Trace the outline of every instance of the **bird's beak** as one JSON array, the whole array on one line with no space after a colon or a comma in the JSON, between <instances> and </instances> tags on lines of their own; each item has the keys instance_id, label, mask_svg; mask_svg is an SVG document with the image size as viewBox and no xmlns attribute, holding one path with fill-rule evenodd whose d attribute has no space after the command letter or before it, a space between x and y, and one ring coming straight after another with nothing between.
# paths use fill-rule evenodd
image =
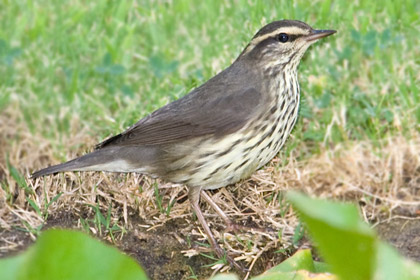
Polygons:
<instances>
[{"instance_id":1,"label":"bird's beak","mask_svg":"<svg viewBox=\"0 0 420 280\"><path fill-rule=\"evenodd\" d=\"M336 30L312 30L310 34L309 34L304 37L306 41L310 42L313 41L326 37L335 33L336 33Z\"/></svg>"}]
</instances>

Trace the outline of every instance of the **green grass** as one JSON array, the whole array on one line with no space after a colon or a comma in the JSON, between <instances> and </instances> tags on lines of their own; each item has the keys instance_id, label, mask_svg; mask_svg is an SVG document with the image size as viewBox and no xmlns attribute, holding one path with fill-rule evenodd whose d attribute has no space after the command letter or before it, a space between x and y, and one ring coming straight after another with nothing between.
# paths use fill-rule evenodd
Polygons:
<instances>
[{"instance_id":1,"label":"green grass","mask_svg":"<svg viewBox=\"0 0 420 280\"><path fill-rule=\"evenodd\" d=\"M234 60L257 30L270 21L286 18L302 20L319 29L337 29L338 33L311 48L301 64L299 72L303 99L300 119L294 133L296 141L289 141L286 152L305 141L309 148L309 154L317 153L321 148L347 141L369 140L375 142L394 135L413 136L419 129L420 117L419 96L420 48L419 1L360 1L356 3L345 1L281 1L136 1L6 1L0 1L0 111L11 105L19 111L18 121L26 124L32 133L49 139L59 155L65 155L68 150L66 139L71 132L69 122L77 116L97 141L119 132L154 110L184 95L230 64Z\"/></svg>"}]
</instances>

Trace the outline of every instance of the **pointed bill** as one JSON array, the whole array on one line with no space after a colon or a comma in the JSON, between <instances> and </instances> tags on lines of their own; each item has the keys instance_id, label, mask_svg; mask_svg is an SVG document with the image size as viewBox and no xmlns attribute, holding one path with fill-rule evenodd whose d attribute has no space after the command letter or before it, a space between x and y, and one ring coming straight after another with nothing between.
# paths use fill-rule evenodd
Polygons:
<instances>
[{"instance_id":1,"label":"pointed bill","mask_svg":"<svg viewBox=\"0 0 420 280\"><path fill-rule=\"evenodd\" d=\"M304 37L307 42L308 40L308 42L317 40L331 35L337 32L335 31L337 30L312 30L312 32Z\"/></svg>"}]
</instances>

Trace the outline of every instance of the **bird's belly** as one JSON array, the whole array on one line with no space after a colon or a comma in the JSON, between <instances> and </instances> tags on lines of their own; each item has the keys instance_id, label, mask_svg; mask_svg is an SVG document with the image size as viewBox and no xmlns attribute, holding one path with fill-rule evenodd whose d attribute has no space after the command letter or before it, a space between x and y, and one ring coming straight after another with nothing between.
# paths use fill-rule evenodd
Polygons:
<instances>
[{"instance_id":1,"label":"bird's belly","mask_svg":"<svg viewBox=\"0 0 420 280\"><path fill-rule=\"evenodd\" d=\"M168 180L194 187L199 186L205 189L214 189L235 183L252 175L256 170L264 165L276 155L283 145L290 131L286 127L281 134L282 124L274 124L273 122L274 127L269 128L270 134L263 138L245 133L239 134L233 134L228 137L218 141L209 139L196 148L196 150L191 152L191 156L186 159L182 162L178 162L178 168L174 167L175 172L173 172Z\"/></svg>"},{"instance_id":2,"label":"bird's belly","mask_svg":"<svg viewBox=\"0 0 420 280\"><path fill-rule=\"evenodd\" d=\"M207 189L216 189L236 182L252 174L258 168L258 163L256 159L251 157L250 153L244 153L244 145L242 135L235 133L221 139L210 138L204 141L200 141L200 144L195 146L191 151L188 156L178 161L172 168L175 172L171 171L167 179L173 182L181 183L193 187L197 186Z\"/></svg>"},{"instance_id":3,"label":"bird's belly","mask_svg":"<svg viewBox=\"0 0 420 280\"><path fill-rule=\"evenodd\" d=\"M216 189L231 184L233 184L241 180L249 177L258 169L274 157L278 151L270 150L268 149L264 150L262 146L266 143L263 141L258 145L249 150L253 143L243 143L234 149L229 150L223 149L215 153L210 156L204 157L196 167L191 169L189 178L183 178L188 181L183 183L193 186L200 186L206 189Z\"/></svg>"}]
</instances>

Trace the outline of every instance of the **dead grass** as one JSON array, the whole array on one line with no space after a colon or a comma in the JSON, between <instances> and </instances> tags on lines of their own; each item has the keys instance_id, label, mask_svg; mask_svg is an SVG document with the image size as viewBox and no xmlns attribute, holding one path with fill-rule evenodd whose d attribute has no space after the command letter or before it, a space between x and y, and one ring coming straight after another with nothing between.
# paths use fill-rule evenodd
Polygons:
<instances>
[{"instance_id":1,"label":"dead grass","mask_svg":"<svg viewBox=\"0 0 420 280\"><path fill-rule=\"evenodd\" d=\"M202 208L218 240L239 260L243 260L252 268L264 252L287 248L291 248L294 232L299 221L283 198L285 190L296 189L314 196L359 203L363 218L372 224L377 224L395 217L418 218L420 211L420 137L409 139L394 137L375 146L368 142L340 145L300 162L296 161L292 152L285 166L280 166L279 158L274 159L267 167L257 172L248 180L212 193L214 200L237 224L272 229L264 232L252 231L236 235L225 232L221 220L204 202ZM186 189L136 174L69 173L32 180L27 179L31 171L59 162L60 151L55 150L60 143L45 139L42 135L32 134L10 107L0 117L0 212L0 255L7 255L22 247L22 242L16 236L17 228L27 229L30 237L36 239L35 228L44 223L44 218L27 202L30 198L41 209L61 192L61 197L48 208L47 212L51 215L62 212L70 212L83 219L95 216L95 209L88 205L98 205L105 216L111 204L111 222L128 231L141 229L148 231L164 226L170 221L182 219L186 223L174 234L181 243L187 238L205 243L205 236L192 214L188 203ZM73 148L65 149L67 159L73 158L94 146L95 141L89 137L76 118L72 123L71 136L60 144ZM6 163L6 155L11 163L26 179L26 183L34 193L25 192L12 177ZM191 256L206 251L205 247L185 245L184 255ZM110 241L110 235L90 222L88 230ZM159 198L164 210L175 201L169 215L159 209ZM133 224L133 215L140 217L143 223ZM228 270L227 266L215 265L214 270ZM154 195L156 183L159 187L159 196ZM124 234L120 232L116 236L117 242ZM308 242L300 242L299 246L309 246ZM80 218L76 227L82 228Z\"/></svg>"}]
</instances>

